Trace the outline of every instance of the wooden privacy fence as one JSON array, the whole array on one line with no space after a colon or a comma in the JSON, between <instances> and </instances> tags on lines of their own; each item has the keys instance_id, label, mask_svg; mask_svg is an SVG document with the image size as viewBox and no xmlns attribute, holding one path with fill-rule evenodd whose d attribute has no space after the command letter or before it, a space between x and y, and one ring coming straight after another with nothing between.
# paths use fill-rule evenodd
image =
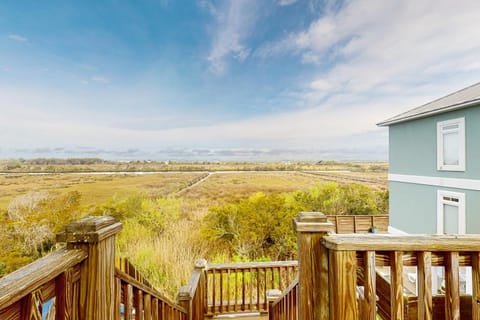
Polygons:
<instances>
[{"instance_id":1,"label":"wooden privacy fence","mask_svg":"<svg viewBox=\"0 0 480 320\"><path fill-rule=\"evenodd\" d=\"M187 320L187 314L185 309L164 297L159 293L121 271L115 269L115 234L121 230L121 223L116 223L112 217L88 217L67 226L65 231L57 236L57 241L68 243L65 247L34 262L0 279L0 319L7 320L41 319L45 316L49 319L95 320L116 319L146 319Z\"/></svg>"},{"instance_id":2,"label":"wooden privacy fence","mask_svg":"<svg viewBox=\"0 0 480 320\"><path fill-rule=\"evenodd\" d=\"M328 222L333 223L333 229L332 231L338 234L359 233L369 233L374 226L379 233L387 233L389 224L389 215L383 214L382 215L378 214L379 215L332 215L326 216Z\"/></svg>"}]
</instances>

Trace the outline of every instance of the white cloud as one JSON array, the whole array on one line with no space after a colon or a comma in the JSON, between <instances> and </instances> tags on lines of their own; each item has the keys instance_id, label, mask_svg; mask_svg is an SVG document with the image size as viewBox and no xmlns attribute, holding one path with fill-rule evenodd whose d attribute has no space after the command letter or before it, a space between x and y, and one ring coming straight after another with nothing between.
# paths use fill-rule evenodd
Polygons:
<instances>
[{"instance_id":1,"label":"white cloud","mask_svg":"<svg viewBox=\"0 0 480 320\"><path fill-rule=\"evenodd\" d=\"M28 39L26 37L16 34L9 34L8 37L10 39L18 42L22 42L23 43L28 42Z\"/></svg>"},{"instance_id":2,"label":"white cloud","mask_svg":"<svg viewBox=\"0 0 480 320\"><path fill-rule=\"evenodd\" d=\"M257 2L254 0L237 1L229 0L223 2L221 7L217 8L208 2L202 2L202 6L207 7L210 13L214 16L216 25L213 34L213 43L207 58L210 64L210 70L215 74L220 75L224 73L227 67L229 57L243 62L250 54L250 50L245 43L245 41L256 20L256 10Z\"/></svg>"},{"instance_id":3,"label":"white cloud","mask_svg":"<svg viewBox=\"0 0 480 320\"><path fill-rule=\"evenodd\" d=\"M441 84L453 75L457 76L461 73L476 72L480 70L478 59L480 52L480 31L477 14L480 10L480 1L464 1L454 4L448 0L412 1L402 2L369 0L367 1L350 1L337 11L331 11L312 23L307 30L289 35L284 39L263 49L264 56L286 52L300 54L303 63L333 65L329 70L322 69L307 87L311 88L310 96L317 91L325 91L325 85L318 89L315 83L327 84L333 90L338 90L354 93L365 93L370 91L377 96L383 88L411 89L413 83L423 84L436 81ZM453 89L461 87L457 84Z\"/></svg>"},{"instance_id":4,"label":"white cloud","mask_svg":"<svg viewBox=\"0 0 480 320\"><path fill-rule=\"evenodd\" d=\"M299 0L279 0L278 4L281 6L287 6L295 3Z\"/></svg>"},{"instance_id":5,"label":"white cloud","mask_svg":"<svg viewBox=\"0 0 480 320\"><path fill-rule=\"evenodd\" d=\"M91 77L91 79L92 81L104 84L109 84L110 82L111 81L107 78L101 75L95 75Z\"/></svg>"}]
</instances>

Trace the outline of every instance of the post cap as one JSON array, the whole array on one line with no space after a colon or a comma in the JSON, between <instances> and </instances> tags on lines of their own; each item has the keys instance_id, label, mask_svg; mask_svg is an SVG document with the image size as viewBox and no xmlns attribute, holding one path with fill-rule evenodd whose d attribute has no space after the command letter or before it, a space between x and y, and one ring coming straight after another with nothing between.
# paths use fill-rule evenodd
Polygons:
<instances>
[{"instance_id":1,"label":"post cap","mask_svg":"<svg viewBox=\"0 0 480 320\"><path fill-rule=\"evenodd\" d=\"M334 231L334 225L330 222L328 222L327 216L320 212L300 212L298 217L294 218L293 221L294 227L297 232L330 232Z\"/></svg>"},{"instance_id":2,"label":"post cap","mask_svg":"<svg viewBox=\"0 0 480 320\"><path fill-rule=\"evenodd\" d=\"M278 299L282 295L282 291L277 289L270 289L266 291L267 300L269 300L270 301Z\"/></svg>"},{"instance_id":3,"label":"post cap","mask_svg":"<svg viewBox=\"0 0 480 320\"><path fill-rule=\"evenodd\" d=\"M190 292L191 292L191 285L181 286L177 294L176 299L178 302L181 301L187 301L192 299Z\"/></svg>"},{"instance_id":4,"label":"post cap","mask_svg":"<svg viewBox=\"0 0 480 320\"><path fill-rule=\"evenodd\" d=\"M207 260L203 259L197 259L194 264L194 268L199 269L203 269L207 267Z\"/></svg>"},{"instance_id":5,"label":"post cap","mask_svg":"<svg viewBox=\"0 0 480 320\"><path fill-rule=\"evenodd\" d=\"M122 224L115 221L115 219L109 216L89 216L77 221L73 222L66 226L65 231L56 235L57 242L78 243L95 243L112 236L119 232L122 228Z\"/></svg>"}]
</instances>

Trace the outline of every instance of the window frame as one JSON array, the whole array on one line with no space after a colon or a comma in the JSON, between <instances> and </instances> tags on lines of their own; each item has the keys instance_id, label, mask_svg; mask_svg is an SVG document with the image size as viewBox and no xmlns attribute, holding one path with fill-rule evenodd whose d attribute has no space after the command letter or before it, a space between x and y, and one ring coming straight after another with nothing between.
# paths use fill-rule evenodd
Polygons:
<instances>
[{"instance_id":1,"label":"window frame","mask_svg":"<svg viewBox=\"0 0 480 320\"><path fill-rule=\"evenodd\" d=\"M466 206L465 197L465 193L455 192L443 190L437 190L437 234L444 234L444 206L445 204L458 207L458 233L455 234L466 234L466 213L465 204ZM443 198L454 198L459 200L457 201L452 201Z\"/></svg>"},{"instance_id":2,"label":"window frame","mask_svg":"<svg viewBox=\"0 0 480 320\"><path fill-rule=\"evenodd\" d=\"M453 119L437 122L437 170L442 171L466 171L465 136L465 117ZM444 134L447 133L444 128L453 125L458 125L459 144L458 165L450 165L444 164Z\"/></svg>"}]
</instances>

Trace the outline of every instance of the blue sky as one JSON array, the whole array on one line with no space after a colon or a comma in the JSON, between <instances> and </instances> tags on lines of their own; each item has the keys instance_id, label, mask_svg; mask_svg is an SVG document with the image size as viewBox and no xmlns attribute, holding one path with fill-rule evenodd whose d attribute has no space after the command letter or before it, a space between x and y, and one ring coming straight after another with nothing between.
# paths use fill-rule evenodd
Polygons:
<instances>
[{"instance_id":1,"label":"blue sky","mask_svg":"<svg viewBox=\"0 0 480 320\"><path fill-rule=\"evenodd\" d=\"M0 2L0 158L47 156L99 156L107 158L163 158L201 156L225 158L234 155L253 158L370 159L387 159L387 131L374 125L379 121L479 81L480 61L480 42L479 1L414 1L218 0L59 1L19 1Z\"/></svg>"}]
</instances>

